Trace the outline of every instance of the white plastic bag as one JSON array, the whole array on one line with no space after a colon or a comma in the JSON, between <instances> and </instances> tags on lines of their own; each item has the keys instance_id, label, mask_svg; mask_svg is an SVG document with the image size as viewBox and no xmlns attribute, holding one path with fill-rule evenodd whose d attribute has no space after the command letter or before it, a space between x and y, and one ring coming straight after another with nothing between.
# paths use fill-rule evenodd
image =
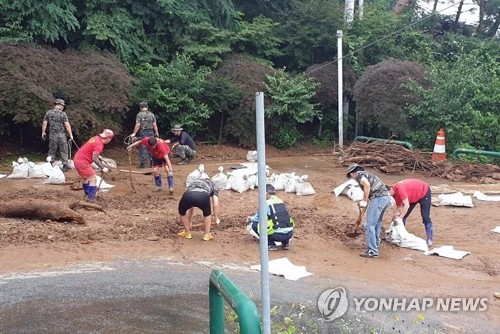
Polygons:
<instances>
[{"instance_id":1,"label":"white plastic bag","mask_svg":"<svg viewBox=\"0 0 500 334\"><path fill-rule=\"evenodd\" d=\"M246 191L250 188L246 178L244 177L234 177L234 178L231 183L231 189L239 193L242 193Z\"/></svg>"},{"instance_id":2,"label":"white plastic bag","mask_svg":"<svg viewBox=\"0 0 500 334\"><path fill-rule=\"evenodd\" d=\"M22 163L14 162L13 163L13 173L6 177L8 178L28 178L29 172L29 166L27 162L23 162L22 158L19 158L21 162Z\"/></svg>"},{"instance_id":3,"label":"white plastic bag","mask_svg":"<svg viewBox=\"0 0 500 334\"><path fill-rule=\"evenodd\" d=\"M348 186L348 188L346 194L351 200L357 202L363 200L364 196L364 193L362 189L358 186Z\"/></svg>"},{"instance_id":4,"label":"white plastic bag","mask_svg":"<svg viewBox=\"0 0 500 334\"><path fill-rule=\"evenodd\" d=\"M204 169L204 164L200 164L197 169L193 170L190 174L188 174L186 181L186 187L188 187L192 182L200 177L204 173L205 167Z\"/></svg>"},{"instance_id":5,"label":"white plastic bag","mask_svg":"<svg viewBox=\"0 0 500 334\"><path fill-rule=\"evenodd\" d=\"M221 190L225 189L228 180L228 176L227 175L223 173L223 166L220 166L218 169L219 173L213 176L211 179L214 184L217 188L219 190Z\"/></svg>"},{"instance_id":6,"label":"white plastic bag","mask_svg":"<svg viewBox=\"0 0 500 334\"><path fill-rule=\"evenodd\" d=\"M258 152L256 151L248 151L248 152L246 156L246 160L252 162L256 162L258 159Z\"/></svg>"},{"instance_id":7,"label":"white plastic bag","mask_svg":"<svg viewBox=\"0 0 500 334\"><path fill-rule=\"evenodd\" d=\"M60 167L58 166L53 166L52 169L51 173L45 183L54 184L64 184L65 182L65 176Z\"/></svg>"},{"instance_id":8,"label":"white plastic bag","mask_svg":"<svg viewBox=\"0 0 500 334\"><path fill-rule=\"evenodd\" d=\"M304 181L308 178L308 174L300 177L297 181L296 188L296 192L298 196L314 195L316 193L311 183Z\"/></svg>"},{"instance_id":9,"label":"white plastic bag","mask_svg":"<svg viewBox=\"0 0 500 334\"><path fill-rule=\"evenodd\" d=\"M32 162L31 162L27 165L29 165L28 172L28 177L31 178L45 178L46 176L45 177L44 171L42 165L37 165Z\"/></svg>"},{"instance_id":10,"label":"white plastic bag","mask_svg":"<svg viewBox=\"0 0 500 334\"><path fill-rule=\"evenodd\" d=\"M404 248L407 248L419 250L426 252L428 251L428 246L425 240L416 236L412 234L407 231L401 218L399 217L395 217L386 231L386 241L390 242Z\"/></svg>"},{"instance_id":11,"label":"white plastic bag","mask_svg":"<svg viewBox=\"0 0 500 334\"><path fill-rule=\"evenodd\" d=\"M295 193L296 191L296 187L297 183L300 179L300 177L296 176L294 172L293 173L287 174L285 174L284 181L284 191L287 193Z\"/></svg>"}]
</instances>

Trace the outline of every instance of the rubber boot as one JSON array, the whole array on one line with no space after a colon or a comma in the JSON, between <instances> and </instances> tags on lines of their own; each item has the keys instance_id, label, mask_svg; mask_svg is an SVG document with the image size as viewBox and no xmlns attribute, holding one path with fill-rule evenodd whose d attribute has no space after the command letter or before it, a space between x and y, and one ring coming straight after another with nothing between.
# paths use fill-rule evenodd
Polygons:
<instances>
[{"instance_id":1,"label":"rubber boot","mask_svg":"<svg viewBox=\"0 0 500 334\"><path fill-rule=\"evenodd\" d=\"M88 197L89 191L89 183L84 183L82 184L85 195L85 197Z\"/></svg>"},{"instance_id":2,"label":"rubber boot","mask_svg":"<svg viewBox=\"0 0 500 334\"><path fill-rule=\"evenodd\" d=\"M173 176L168 176L167 179L169 190L170 193L173 193L174 189L174 183Z\"/></svg>"},{"instance_id":3,"label":"rubber boot","mask_svg":"<svg viewBox=\"0 0 500 334\"><path fill-rule=\"evenodd\" d=\"M90 186L89 184L88 189L88 193L87 198L91 201L95 201L96 199L97 190L97 186Z\"/></svg>"},{"instance_id":4,"label":"rubber boot","mask_svg":"<svg viewBox=\"0 0 500 334\"><path fill-rule=\"evenodd\" d=\"M160 191L162 186L162 180L161 175L156 175L158 176L154 176L155 184L155 191Z\"/></svg>"},{"instance_id":5,"label":"rubber boot","mask_svg":"<svg viewBox=\"0 0 500 334\"><path fill-rule=\"evenodd\" d=\"M432 245L433 241L433 224L431 223L428 223L424 224L426 232L427 239L427 243L429 246Z\"/></svg>"}]
</instances>

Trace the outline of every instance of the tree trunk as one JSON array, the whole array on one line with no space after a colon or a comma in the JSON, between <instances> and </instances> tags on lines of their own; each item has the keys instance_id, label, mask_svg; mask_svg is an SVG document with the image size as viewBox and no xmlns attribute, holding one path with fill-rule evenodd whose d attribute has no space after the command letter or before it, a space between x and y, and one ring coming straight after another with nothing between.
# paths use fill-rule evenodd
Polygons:
<instances>
[{"instance_id":1,"label":"tree trunk","mask_svg":"<svg viewBox=\"0 0 500 334\"><path fill-rule=\"evenodd\" d=\"M432 9L433 14L435 11L436 13L437 7L439 0L434 0L433 11Z\"/></svg>"},{"instance_id":2,"label":"tree trunk","mask_svg":"<svg viewBox=\"0 0 500 334\"><path fill-rule=\"evenodd\" d=\"M485 3L484 0L479 0L479 20L478 25L476 31L477 36L481 36L483 32L484 14L484 7Z\"/></svg>"},{"instance_id":3,"label":"tree trunk","mask_svg":"<svg viewBox=\"0 0 500 334\"><path fill-rule=\"evenodd\" d=\"M496 19L494 23L485 36L493 38L495 37L498 30L500 26L500 14L499 14Z\"/></svg>"},{"instance_id":4,"label":"tree trunk","mask_svg":"<svg viewBox=\"0 0 500 334\"><path fill-rule=\"evenodd\" d=\"M461 0L458 7L457 12L454 23L452 31L455 32L457 32L459 23L460 16L462 12L462 8L463 6L464 0Z\"/></svg>"},{"instance_id":5,"label":"tree trunk","mask_svg":"<svg viewBox=\"0 0 500 334\"><path fill-rule=\"evenodd\" d=\"M224 113L222 110L221 114L221 118L219 132L218 145L221 145L222 137L223 133L224 121Z\"/></svg>"}]
</instances>

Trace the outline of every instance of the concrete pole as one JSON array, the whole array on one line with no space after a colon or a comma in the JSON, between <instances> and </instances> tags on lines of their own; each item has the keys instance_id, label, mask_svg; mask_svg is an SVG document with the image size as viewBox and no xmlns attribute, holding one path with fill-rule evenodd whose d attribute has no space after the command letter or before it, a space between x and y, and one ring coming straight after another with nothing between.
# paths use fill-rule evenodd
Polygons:
<instances>
[{"instance_id":1,"label":"concrete pole","mask_svg":"<svg viewBox=\"0 0 500 334\"><path fill-rule=\"evenodd\" d=\"M343 34L342 30L337 30L337 45L338 55L337 53L338 61L338 119L338 135L339 145L340 149L343 149L343 67L342 54L343 56L342 43Z\"/></svg>"},{"instance_id":2,"label":"concrete pole","mask_svg":"<svg viewBox=\"0 0 500 334\"><path fill-rule=\"evenodd\" d=\"M363 19L364 11L364 0L358 0L358 4L359 18L361 20Z\"/></svg>"},{"instance_id":3,"label":"concrete pole","mask_svg":"<svg viewBox=\"0 0 500 334\"><path fill-rule=\"evenodd\" d=\"M265 154L265 137L264 104L264 92L256 92L256 132L258 159L258 177L259 217L260 245L261 284L262 310L262 333L267 334L271 334L270 315L270 303L269 280L269 267L267 231L267 216L266 193L266 184L267 180Z\"/></svg>"},{"instance_id":4,"label":"concrete pole","mask_svg":"<svg viewBox=\"0 0 500 334\"><path fill-rule=\"evenodd\" d=\"M353 22L354 16L354 14L355 0L345 0L345 8L344 17L345 21L349 24Z\"/></svg>"}]
</instances>

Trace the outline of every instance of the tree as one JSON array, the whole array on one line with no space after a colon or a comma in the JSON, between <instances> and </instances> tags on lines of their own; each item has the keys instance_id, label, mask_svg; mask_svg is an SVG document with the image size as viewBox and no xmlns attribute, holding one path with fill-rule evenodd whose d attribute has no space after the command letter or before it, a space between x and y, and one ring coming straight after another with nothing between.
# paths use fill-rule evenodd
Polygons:
<instances>
[{"instance_id":1,"label":"tree","mask_svg":"<svg viewBox=\"0 0 500 334\"><path fill-rule=\"evenodd\" d=\"M422 66L416 63L404 61L385 61L376 65L370 66L354 85L354 98L356 102L356 107L357 117L359 121L372 125L373 129L372 135L387 138L395 134L402 136L411 129L408 123L406 115L404 111L406 105L415 101L415 96L407 89L405 85L410 79L416 82L420 85L426 87L425 70Z\"/></svg>"}]
</instances>

